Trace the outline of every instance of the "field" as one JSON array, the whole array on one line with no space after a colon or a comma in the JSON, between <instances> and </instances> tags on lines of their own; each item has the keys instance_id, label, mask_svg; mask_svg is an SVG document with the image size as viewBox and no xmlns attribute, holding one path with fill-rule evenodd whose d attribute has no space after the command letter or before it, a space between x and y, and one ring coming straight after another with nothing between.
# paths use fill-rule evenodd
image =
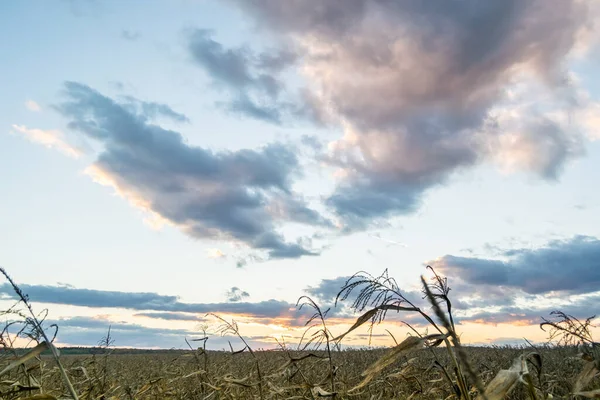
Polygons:
<instances>
[{"instance_id":1,"label":"field","mask_svg":"<svg viewBox=\"0 0 600 400\"><path fill-rule=\"evenodd\" d=\"M315 312L307 322L307 330L301 346L289 347L282 342L278 350L256 351L247 345L238 351L206 351L207 337L191 342L188 351L147 351L115 349L109 331L96 348L62 349L62 356L53 344L52 328L43 326L46 313L36 314L26 294L2 271L19 297L17 304L2 314L19 317L7 323L0 336L0 398L30 400L70 398L87 399L305 399L327 398L348 399L499 399L600 398L600 345L591 336L591 318L583 321L557 311L544 325L552 340L550 345L521 348L501 347L471 347L463 345L455 328L447 281L432 270L433 278L428 282L423 279L423 293L430 302L430 309L419 308L403 297L394 280L385 273L381 276L357 275L341 289L339 297L353 299L352 307L361 315L347 332L336 337L328 330L326 314L310 297L300 297L299 304ZM342 350L338 345L356 328L384 320L388 311L416 312L430 323L429 334L415 331L389 349ZM235 323L216 316L222 323L217 333L236 336L246 344ZM13 342L16 336L29 339L32 346L18 349Z\"/></svg>"},{"instance_id":2,"label":"field","mask_svg":"<svg viewBox=\"0 0 600 400\"><path fill-rule=\"evenodd\" d=\"M231 354L224 352L160 352L141 354L97 353L88 350L88 354L62 356L61 360L73 383L74 388L82 399L205 399L260 398L255 361L250 353ZM386 350L349 350L333 353L332 357L335 368L335 388L339 398L366 399L425 399L456 398L454 391L435 362L445 365L451 362L444 349L436 349L434 354L424 348L399 357L376 378L362 389L353 393L349 391L363 379L362 372L386 354ZM255 353L261 369L263 399L318 398L318 387L329 390L329 370L328 360L324 352L304 352L267 351ZM584 365L585 361L577 357L577 350L572 347L538 349L543 365L540 383L536 372L532 371L534 382L555 397L567 396ZM469 359L485 384L489 383L499 370L509 368L516 358L533 350L504 347L492 348L466 348ZM46 394L59 398L65 391L61 376L50 356L42 356L41 361L27 363L32 380L20 382L23 386L40 384ZM513 399L528 398L526 387L522 384L516 386L506 398ZM40 390L24 390L2 397L8 399L29 398ZM7 383L23 376L23 372L15 372L2 378ZM289 361L312 353L321 358L312 357L296 362ZM10 389L4 385L3 393Z\"/></svg>"}]
</instances>

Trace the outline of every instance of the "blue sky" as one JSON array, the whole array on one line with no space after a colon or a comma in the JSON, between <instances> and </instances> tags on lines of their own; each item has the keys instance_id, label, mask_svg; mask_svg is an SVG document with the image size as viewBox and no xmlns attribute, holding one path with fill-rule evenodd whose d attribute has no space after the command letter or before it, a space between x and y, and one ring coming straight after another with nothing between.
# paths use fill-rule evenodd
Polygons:
<instances>
[{"instance_id":1,"label":"blue sky","mask_svg":"<svg viewBox=\"0 0 600 400\"><path fill-rule=\"evenodd\" d=\"M199 318L212 311L241 320L243 329L261 345L270 345L263 338L284 333L296 338L298 327L291 311L298 297L309 292L328 305L332 286L361 269L377 275L387 267L405 290L416 291L425 264L432 263L454 283L469 341L481 343L520 337L544 338L535 325L553 306L590 316L600 280L597 172L600 168L600 86L594 72L598 66L597 1L494 1L481 5L461 1L421 3L375 0L282 2L272 1L64 1L46 2L7 2L0 5L0 128L2 200L0 210L0 264L29 289L31 297L66 326L63 344L94 344L98 326L121 323L127 346L173 347L179 333L198 331ZM137 293L177 297L179 306L130 303ZM152 342L136 343L134 332L152 329ZM334 323L340 331L351 321L341 311ZM104 302L115 296L124 302L105 307ZM535 298L540 309L529 310L526 305ZM151 313L173 313L169 320ZM166 336L164 329L180 329Z\"/></svg>"}]
</instances>

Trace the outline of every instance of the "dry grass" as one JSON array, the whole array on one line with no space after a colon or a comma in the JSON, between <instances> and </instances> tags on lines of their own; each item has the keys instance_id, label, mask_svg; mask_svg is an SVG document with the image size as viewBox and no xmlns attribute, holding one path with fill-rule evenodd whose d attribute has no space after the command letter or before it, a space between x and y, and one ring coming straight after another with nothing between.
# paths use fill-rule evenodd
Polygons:
<instances>
[{"instance_id":1,"label":"dry grass","mask_svg":"<svg viewBox=\"0 0 600 400\"><path fill-rule=\"evenodd\" d=\"M353 299L351 306L362 314L347 333L334 338L327 326L327 314L309 297L301 297L299 305L314 310L301 345L293 350L283 344L275 351L254 351L245 340L236 324L217 317L221 322L220 333L237 335L246 346L241 350L228 352L206 351L207 336L189 344L190 350L144 354L120 354L112 351L113 340L110 331L88 355L60 356L52 344L54 337L42 329L46 313L35 314L29 300L3 271L21 298L16 305L2 312L14 320L0 334L0 399L55 399L64 398L97 399L312 399L324 397L344 399L496 399L600 398L600 345L590 336L591 319L581 321L558 311L541 324L556 344L535 348L488 347L479 348L463 346L455 329L447 280L434 272L431 281L422 280L424 296L430 301L431 310L418 307L403 296L395 281L385 273L377 278L361 272L353 276L340 291L338 301ZM338 345L348 333L362 325L380 323L390 311L420 314L429 324L433 334L421 335L416 331L391 349L367 350L340 350ZM19 337L31 340L30 349L16 349L13 336L6 332L16 327ZM19 312L22 307L28 314Z\"/></svg>"}]
</instances>

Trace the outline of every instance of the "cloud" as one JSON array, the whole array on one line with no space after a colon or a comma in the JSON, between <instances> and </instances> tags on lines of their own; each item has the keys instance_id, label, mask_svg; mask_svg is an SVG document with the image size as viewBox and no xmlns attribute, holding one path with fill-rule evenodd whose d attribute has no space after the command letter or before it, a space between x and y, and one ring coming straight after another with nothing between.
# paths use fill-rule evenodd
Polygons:
<instances>
[{"instance_id":1,"label":"cloud","mask_svg":"<svg viewBox=\"0 0 600 400\"><path fill-rule=\"evenodd\" d=\"M302 108L285 99L285 87L282 81L281 74L284 70L296 62L296 54L288 50L278 50L272 53L255 54L249 47L227 48L214 39L212 31L201 29L195 29L188 37L188 50L195 64L202 68L211 79L215 85L224 89L232 95L233 99L217 103L230 112L270 123L281 124L283 118L289 114L298 115L303 113Z\"/></svg>"},{"instance_id":2,"label":"cloud","mask_svg":"<svg viewBox=\"0 0 600 400\"><path fill-rule=\"evenodd\" d=\"M600 102L594 101L588 98L588 96L582 95L583 98L579 100L582 105L580 109L575 112L573 117L577 122L582 125L587 136L591 140L596 140L600 139Z\"/></svg>"},{"instance_id":3,"label":"cloud","mask_svg":"<svg viewBox=\"0 0 600 400\"><path fill-rule=\"evenodd\" d=\"M576 236L571 239L552 241L543 247L535 249L524 249L506 250L501 254L504 260L454 256L447 255L430 262L432 266L448 276L459 278L468 284L475 285L488 285L492 287L505 287L517 289L529 294L541 294L551 292L563 292L573 294L580 294L594 292L600 287L600 240L594 237L582 236Z\"/></svg>"},{"instance_id":4,"label":"cloud","mask_svg":"<svg viewBox=\"0 0 600 400\"><path fill-rule=\"evenodd\" d=\"M479 259L474 259L467 272L462 271L452 264L443 263L449 258L445 257L430 263L440 273L449 277L450 294L455 320L464 323L531 325L538 324L554 310L560 310L579 318L586 318L594 314L600 297L599 287L594 278L587 275L590 284L585 286L585 290L567 290L551 293L545 291L532 293L526 288L527 282L520 282L518 276L513 279L524 285L507 285L504 280L495 279L495 272L505 276L505 271L499 271L497 266L478 265ZM566 280L565 275L572 274L579 275L584 268L594 273L596 264L582 263L586 267L576 268L571 266L578 264L579 259L568 259L558 253L583 254L581 259L596 260L595 251L586 251L584 242L589 241L590 246L599 246L600 242L590 238L578 237L564 243L552 242L553 246L571 247L568 251L563 248L553 252L547 251L542 255L525 257L530 261L537 256L539 260L530 271L521 274L528 274L546 282L550 280ZM348 306L361 288L356 288L349 300L339 302L335 310L333 306L335 299L340 290L351 277L346 275L334 278L321 280L317 285L308 287L304 290L319 304L324 308L331 307L333 316L346 317L353 315ZM411 303L427 312L431 312L431 305L420 290L406 289L401 287L400 291ZM404 321L417 326L425 322L419 315L412 313L390 313L387 318L387 322ZM539 271L539 263L543 263L545 259L554 260L556 267L547 271ZM519 269L525 269L525 264L513 263L511 273ZM471 272L487 277L483 279L471 279ZM503 254L520 253L527 250L510 250ZM566 272L554 278L560 266ZM581 282L585 282L586 277L579 277ZM561 290L553 287L552 291Z\"/></svg>"},{"instance_id":5,"label":"cloud","mask_svg":"<svg viewBox=\"0 0 600 400\"><path fill-rule=\"evenodd\" d=\"M274 94L280 89L279 83L262 74L258 74L254 75L250 70L250 59L252 56L247 49L242 48L238 49L225 49L222 44L214 40L210 31L204 30L196 30L190 35L189 42L189 50L195 61L204 68L209 75L222 84L235 88L240 87L256 87L261 91Z\"/></svg>"},{"instance_id":6,"label":"cloud","mask_svg":"<svg viewBox=\"0 0 600 400\"><path fill-rule=\"evenodd\" d=\"M548 179L556 180L567 159L574 154L581 153L579 140L573 140L564 134L560 127L549 121L544 121L531 126L526 130L513 136L508 134L503 135L497 156L504 170L511 171L522 169L529 169Z\"/></svg>"},{"instance_id":7,"label":"cloud","mask_svg":"<svg viewBox=\"0 0 600 400\"><path fill-rule=\"evenodd\" d=\"M227 300L230 302L238 302L249 297L250 296L248 292L242 290L237 287L232 287L226 294Z\"/></svg>"},{"instance_id":8,"label":"cloud","mask_svg":"<svg viewBox=\"0 0 600 400\"><path fill-rule=\"evenodd\" d=\"M220 102L216 104L223 105L226 110L231 113L242 115L266 122L280 124L281 122L281 114L279 109L275 106L268 104L260 104L251 99L249 96L244 93L240 93L237 98L227 103Z\"/></svg>"},{"instance_id":9,"label":"cloud","mask_svg":"<svg viewBox=\"0 0 600 400\"><path fill-rule=\"evenodd\" d=\"M112 187L134 205L147 211L158 221L175 225L191 237L233 241L246 244L251 249L267 253L270 258L295 258L319 253L304 246L301 238L289 243L276 229L286 222L296 222L314 226L331 225L331 223L309 207L301 195L293 192L292 184L302 171L293 148L277 143L269 144L257 150L247 150L215 152L201 147L187 145L179 133L154 124L150 121L158 115L179 121L187 119L164 105L128 100L125 104L119 103L80 83L66 82L65 87L66 100L55 108L69 120L69 128L99 142L103 147L95 163L87 171L99 183ZM292 210L293 214L277 210Z\"/></svg>"},{"instance_id":10,"label":"cloud","mask_svg":"<svg viewBox=\"0 0 600 400\"><path fill-rule=\"evenodd\" d=\"M344 136L330 144L326 161L339 169L337 190L326 201L350 230L367 228L375 221L394 215L413 213L430 187L446 183L453 174L483 162L498 163L504 170L529 170L545 179L556 179L566 162L582 154L581 138L586 129L584 122L569 123L567 116L579 110L581 105L571 101L578 83L569 80L568 64L589 22L588 2L575 0L495 0L483 2L435 0L431 1L347 0L282 2L277 0L229 1L254 16L260 29L274 31L283 43L296 51L301 73L308 79L306 105L329 123L337 123L344 129ZM587 124L593 123L593 118L586 118Z\"/></svg>"},{"instance_id":11,"label":"cloud","mask_svg":"<svg viewBox=\"0 0 600 400\"><path fill-rule=\"evenodd\" d=\"M382 237L380 233L372 233L374 234L369 234L369 236L373 237L385 243L387 243L388 247L391 246L409 247L405 243L390 239Z\"/></svg>"},{"instance_id":12,"label":"cloud","mask_svg":"<svg viewBox=\"0 0 600 400\"><path fill-rule=\"evenodd\" d=\"M551 311L558 310L582 320L597 314L597 305L600 300L600 291L582 298L568 299L561 300L561 303L550 307L547 306L541 307L531 303L526 307L522 307L515 305L507 305L473 313L466 316L461 316L457 319L462 323L467 322L472 322L486 324L494 324L533 325L541 323L543 317L552 321Z\"/></svg>"},{"instance_id":13,"label":"cloud","mask_svg":"<svg viewBox=\"0 0 600 400\"><path fill-rule=\"evenodd\" d=\"M303 135L300 140L303 145L309 148L318 153L320 153L323 148L323 143L317 138L319 137L308 135Z\"/></svg>"},{"instance_id":14,"label":"cloud","mask_svg":"<svg viewBox=\"0 0 600 400\"><path fill-rule=\"evenodd\" d=\"M466 311L473 310L491 310L500 307L507 307L514 306L517 300L521 301L525 300L533 302L536 298L532 295L528 295L518 288L512 288L503 286L477 285L466 282L459 277L449 275L449 285L451 289L450 296L454 307L458 310Z\"/></svg>"},{"instance_id":15,"label":"cloud","mask_svg":"<svg viewBox=\"0 0 600 400\"><path fill-rule=\"evenodd\" d=\"M111 329L111 336L114 340L114 346L120 347L137 348L188 348L184 340L202 336L202 332L194 329L175 329L153 328L131 323L110 321L104 318L76 317L53 320L47 320L45 324L57 324L59 328L57 339L60 344L67 344L81 346L96 346L101 339L106 335L109 325ZM233 346L239 347L241 343L238 338L229 336L210 335L206 345L210 349L229 349L228 343L230 340ZM266 337L250 336L245 338L255 349L270 342Z\"/></svg>"},{"instance_id":16,"label":"cloud","mask_svg":"<svg viewBox=\"0 0 600 400\"><path fill-rule=\"evenodd\" d=\"M109 325L111 329L111 336L114 340L114 345L121 347L148 348L158 347L169 348L181 348L186 346L184 339L191 337L198 336L198 332L192 330L152 328L136 324L131 324L120 322L115 322L100 318L80 317L74 317L62 319L45 321L49 324L53 323L59 326L59 332L57 336L59 343L64 344L75 344L79 346L96 346L101 339L107 334Z\"/></svg>"},{"instance_id":17,"label":"cloud","mask_svg":"<svg viewBox=\"0 0 600 400\"><path fill-rule=\"evenodd\" d=\"M138 40L141 36L141 34L140 32L128 30L124 29L125 30L122 30L120 35L122 39L124 39L130 41L134 41Z\"/></svg>"},{"instance_id":18,"label":"cloud","mask_svg":"<svg viewBox=\"0 0 600 400\"><path fill-rule=\"evenodd\" d=\"M341 276L336 278L328 279L323 279L315 286L308 286L305 290L310 296L314 297L317 302L328 304L333 304L338 294L342 288L351 277L352 276Z\"/></svg>"},{"instance_id":19,"label":"cloud","mask_svg":"<svg viewBox=\"0 0 600 400\"><path fill-rule=\"evenodd\" d=\"M190 121L188 117L175 111L167 105L160 103L142 101L131 96L124 96L123 98L128 102L127 106L131 108L131 112L140 114L152 119L163 117L178 122L185 123L189 123Z\"/></svg>"},{"instance_id":20,"label":"cloud","mask_svg":"<svg viewBox=\"0 0 600 400\"><path fill-rule=\"evenodd\" d=\"M27 100L25 103L26 108L31 111L36 112L40 112L42 109L40 105L36 102L32 100Z\"/></svg>"},{"instance_id":21,"label":"cloud","mask_svg":"<svg viewBox=\"0 0 600 400\"><path fill-rule=\"evenodd\" d=\"M364 286L361 284L357 285L346 299L340 298L336 306L335 301L338 294L347 282L356 283L361 279L350 276L340 276L332 279L323 279L315 286L308 286L304 291L310 296L324 309L331 308L330 315L334 316L353 317L353 311L349 308L351 304L357 297ZM413 290L400 288L401 293L410 301L418 307L428 307L427 303L422 301L422 292ZM402 314L404 319L408 320L412 319L410 315ZM390 312L390 320L393 320L392 314Z\"/></svg>"},{"instance_id":22,"label":"cloud","mask_svg":"<svg viewBox=\"0 0 600 400\"><path fill-rule=\"evenodd\" d=\"M147 318L167 320L178 321L187 321L204 322L206 318L196 315L187 313L175 312L146 312L142 313L138 313L134 314L134 317L143 317Z\"/></svg>"},{"instance_id":23,"label":"cloud","mask_svg":"<svg viewBox=\"0 0 600 400\"><path fill-rule=\"evenodd\" d=\"M486 139L491 160L498 164L501 169L507 172L523 170L531 171L548 180L557 180L562 170L569 160L584 155L584 134L590 136L593 132L586 119L581 117L588 113L592 106L582 92L567 84L560 84L552 93L546 88L527 85L511 89L509 97L513 99L510 105L502 104L491 108L487 127L488 133L497 136ZM536 100L532 93L540 97Z\"/></svg>"},{"instance_id":24,"label":"cloud","mask_svg":"<svg viewBox=\"0 0 600 400\"><path fill-rule=\"evenodd\" d=\"M21 288L34 302L69 305L96 308L121 308L134 310L194 313L201 314L216 313L236 314L259 318L275 318L295 315L295 305L283 301L269 300L254 303L244 302L209 303L181 303L176 296L169 296L148 292L121 292L71 288L73 287L41 285L33 285L21 284ZM10 284L0 284L0 293L12 298L17 299Z\"/></svg>"},{"instance_id":25,"label":"cloud","mask_svg":"<svg viewBox=\"0 0 600 400\"><path fill-rule=\"evenodd\" d=\"M23 125L17 125L13 124L12 129L21 134L31 141L45 146L49 148L56 149L66 155L77 159L81 154L80 150L72 146L65 141L64 136L59 130L54 130L30 129Z\"/></svg>"},{"instance_id":26,"label":"cloud","mask_svg":"<svg viewBox=\"0 0 600 400\"><path fill-rule=\"evenodd\" d=\"M208 258L213 259L222 259L227 257L227 255L222 251L220 249L212 248L213 249L208 249L207 254L208 252Z\"/></svg>"}]
</instances>

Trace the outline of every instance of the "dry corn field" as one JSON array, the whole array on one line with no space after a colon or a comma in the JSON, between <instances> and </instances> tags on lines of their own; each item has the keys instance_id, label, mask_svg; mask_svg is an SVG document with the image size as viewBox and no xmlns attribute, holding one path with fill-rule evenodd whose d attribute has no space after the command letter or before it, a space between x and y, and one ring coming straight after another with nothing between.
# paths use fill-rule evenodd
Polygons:
<instances>
[{"instance_id":1,"label":"dry corn field","mask_svg":"<svg viewBox=\"0 0 600 400\"><path fill-rule=\"evenodd\" d=\"M0 334L0 398L7 399L313 399L322 398L355 399L499 399L600 398L600 346L591 335L591 318L583 321L557 311L541 325L550 335L551 345L520 347L471 347L462 345L455 327L447 281L432 270L432 280L422 279L424 297L431 303L429 308L419 308L404 297L393 279L385 273L377 277L362 273L354 275L339 292L338 300L352 299L352 308L360 315L348 332L336 337L328 330L326 313L309 297L301 297L298 304L315 312L307 322L307 332L300 345L292 347L282 343L277 350L257 351L247 345L235 322L222 319L218 333L237 336L246 346L236 351L206 351L210 335L190 343L190 350L144 352L115 349L109 331L96 348L81 349L78 355L63 354L53 345L55 328L43 325L46 313L36 314L29 299L2 269L20 299L14 307L2 313L6 316L21 317L8 322ZM389 349L340 349L344 337L360 326L382 322L390 311L420 314L430 325L426 334L415 331ZM31 347L19 348L14 346L15 335L30 339ZM8 334L14 327L19 327L16 334Z\"/></svg>"},{"instance_id":2,"label":"dry corn field","mask_svg":"<svg viewBox=\"0 0 600 400\"><path fill-rule=\"evenodd\" d=\"M61 359L81 399L244 399L261 398L253 357L246 353L234 355L223 352L207 352L205 369L204 356L201 352L157 353L155 354L112 354L107 357L103 355L68 355ZM437 358L425 348L399 357L361 390L350 391L363 380L362 372L386 354L385 350L349 350L333 353L337 398L362 399L433 399L458 398L440 368L434 367L435 363L448 364L450 360L444 351L435 350ZM310 357L296 362L292 361L312 353L288 353L281 351L256 352L263 376L262 390L264 399L307 399L320 398L319 392L328 392L329 370L327 358ZM8 399L46 399L60 398L65 391L58 369L50 358L43 356L41 361L26 363L30 381L23 380L24 374L16 371L2 377L3 387L4 397ZM556 398L567 398L585 365L585 361L577 357L577 350L572 348L537 350L543 361L541 387ZM500 369L508 369L515 359L532 349L498 348L467 348L467 355L487 386ZM518 384L506 397L487 397L515 399L528 398L526 385ZM538 376L534 366L530 374L538 387ZM39 385L47 396L34 396ZM590 382L590 387L599 387L597 380ZM13 384L20 379L20 387ZM477 391L473 386L472 395Z\"/></svg>"}]
</instances>

